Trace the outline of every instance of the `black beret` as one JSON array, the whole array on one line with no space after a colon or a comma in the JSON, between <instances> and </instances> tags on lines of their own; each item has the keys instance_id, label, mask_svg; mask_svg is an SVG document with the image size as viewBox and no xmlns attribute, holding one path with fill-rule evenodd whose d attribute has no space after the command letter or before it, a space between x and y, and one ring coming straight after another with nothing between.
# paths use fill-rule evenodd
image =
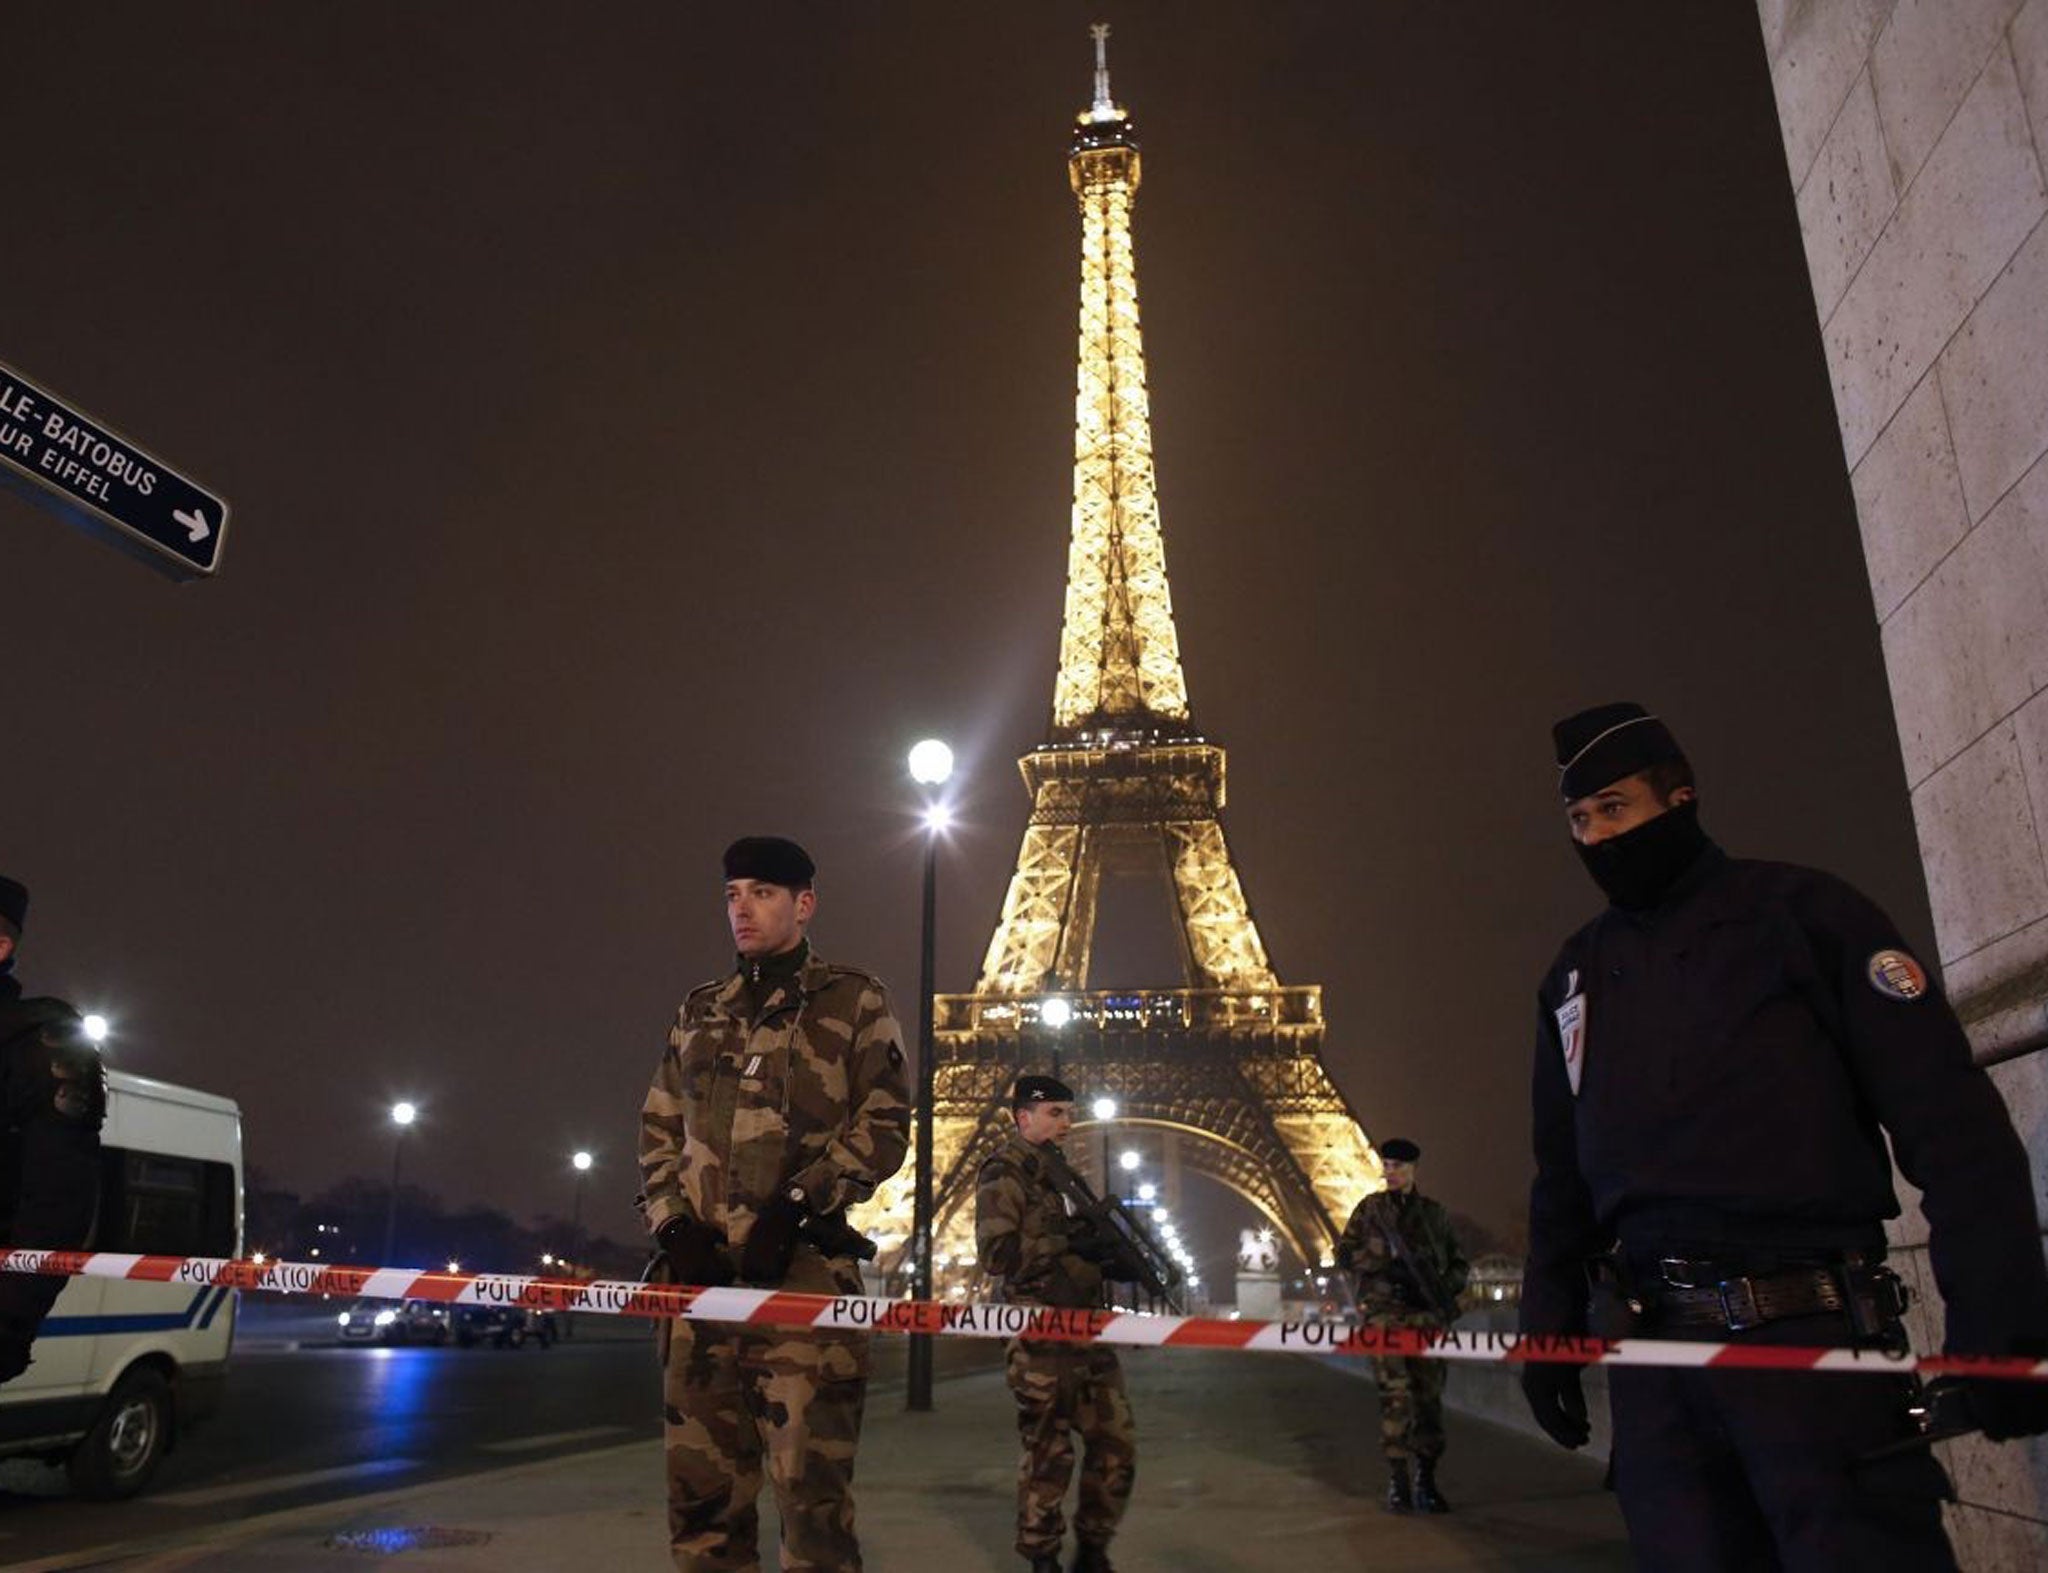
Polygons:
<instances>
[{"instance_id":1,"label":"black beret","mask_svg":"<svg viewBox=\"0 0 2048 1573\"><path fill-rule=\"evenodd\" d=\"M796 890L812 888L816 871L813 861L800 845L786 838L767 836L742 837L726 849L723 858L724 878L728 881L747 879L784 886Z\"/></svg>"},{"instance_id":2,"label":"black beret","mask_svg":"<svg viewBox=\"0 0 2048 1573\"><path fill-rule=\"evenodd\" d=\"M1669 729L1637 703L1618 702L1591 708L1559 722L1552 728L1562 796L1569 803L1661 762L1685 763L1685 755Z\"/></svg>"},{"instance_id":3,"label":"black beret","mask_svg":"<svg viewBox=\"0 0 2048 1573\"><path fill-rule=\"evenodd\" d=\"M0 875L0 919L5 921L18 931L24 928L29 898L28 888L16 880Z\"/></svg>"},{"instance_id":4,"label":"black beret","mask_svg":"<svg viewBox=\"0 0 2048 1573\"><path fill-rule=\"evenodd\" d=\"M1421 1155L1421 1149L1414 1141L1404 1138L1393 1138L1379 1144L1378 1150L1382 1160L1412 1163L1418 1161Z\"/></svg>"},{"instance_id":5,"label":"black beret","mask_svg":"<svg viewBox=\"0 0 2048 1573\"><path fill-rule=\"evenodd\" d=\"M1019 1077L1014 1085L1012 1097L1013 1108L1021 1108L1035 1104L1062 1102L1071 1103L1076 1099L1073 1090L1063 1082L1052 1076L1037 1074L1027 1074Z\"/></svg>"}]
</instances>

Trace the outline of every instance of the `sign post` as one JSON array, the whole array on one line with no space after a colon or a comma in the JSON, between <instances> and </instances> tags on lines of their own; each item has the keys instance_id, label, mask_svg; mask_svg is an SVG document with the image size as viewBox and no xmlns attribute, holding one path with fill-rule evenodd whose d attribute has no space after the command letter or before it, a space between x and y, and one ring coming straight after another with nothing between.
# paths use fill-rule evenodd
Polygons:
<instances>
[{"instance_id":1,"label":"sign post","mask_svg":"<svg viewBox=\"0 0 2048 1573\"><path fill-rule=\"evenodd\" d=\"M212 575L218 564L229 511L226 501L0 362L0 481L80 528L173 577L187 579Z\"/></svg>"}]
</instances>

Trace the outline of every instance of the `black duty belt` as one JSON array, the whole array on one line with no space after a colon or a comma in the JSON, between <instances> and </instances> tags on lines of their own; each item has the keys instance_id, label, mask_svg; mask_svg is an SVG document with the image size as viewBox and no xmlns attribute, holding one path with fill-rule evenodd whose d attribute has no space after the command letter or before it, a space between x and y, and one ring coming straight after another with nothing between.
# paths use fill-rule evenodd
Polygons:
<instances>
[{"instance_id":1,"label":"black duty belt","mask_svg":"<svg viewBox=\"0 0 2048 1573\"><path fill-rule=\"evenodd\" d=\"M1740 1331L1791 1318L1848 1312L1851 1304L1839 1274L1827 1268L1799 1267L1763 1274L1722 1277L1708 1265L1670 1258L1659 1263L1662 1280L1655 1297L1659 1330L1710 1329Z\"/></svg>"}]
</instances>

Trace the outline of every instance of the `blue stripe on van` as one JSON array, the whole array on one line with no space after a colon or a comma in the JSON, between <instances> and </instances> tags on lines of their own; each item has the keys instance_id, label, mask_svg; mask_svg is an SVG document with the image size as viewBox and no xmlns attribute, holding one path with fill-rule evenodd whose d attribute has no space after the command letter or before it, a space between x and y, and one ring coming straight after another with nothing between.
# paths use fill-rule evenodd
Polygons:
<instances>
[{"instance_id":1,"label":"blue stripe on van","mask_svg":"<svg viewBox=\"0 0 2048 1573\"><path fill-rule=\"evenodd\" d=\"M92 1336L104 1334L178 1330L191 1328L210 1292L207 1288L201 1288L183 1312L96 1316L52 1317L45 1320L38 1329L37 1338ZM212 1319L210 1311L205 1321L198 1323L202 1328Z\"/></svg>"},{"instance_id":2,"label":"blue stripe on van","mask_svg":"<svg viewBox=\"0 0 2048 1573\"><path fill-rule=\"evenodd\" d=\"M229 1295L234 1291L228 1287L223 1287L216 1290L198 1324L200 1331L209 1328L212 1322Z\"/></svg>"}]
</instances>

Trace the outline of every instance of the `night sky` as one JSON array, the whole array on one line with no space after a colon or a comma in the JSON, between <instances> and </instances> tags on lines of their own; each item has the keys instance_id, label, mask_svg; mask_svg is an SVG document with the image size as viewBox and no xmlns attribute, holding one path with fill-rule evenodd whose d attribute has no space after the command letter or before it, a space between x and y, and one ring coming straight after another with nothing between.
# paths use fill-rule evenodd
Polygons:
<instances>
[{"instance_id":1,"label":"night sky","mask_svg":"<svg viewBox=\"0 0 2048 1573\"><path fill-rule=\"evenodd\" d=\"M1063 154L1092 82L1088 22L1111 21L1113 86L1144 141L1136 239L1169 570L1196 722L1231 751L1226 830L1282 978L1325 985L1331 1069L1375 1135L1419 1138L1425 1188L1502 1230L1520 1227L1534 981L1596 898L1564 840L1547 726L1587 703L1637 697L1666 715L1700 766L1706 822L1733 850L1830 866L1929 932L1890 708L1756 19L1749 4L1039 4L118 6L16 8L0 105L0 357L232 500L219 577L179 587L0 492L7 723L0 749L0 866L35 888L22 979L114 1018L111 1063L237 1097L253 1163L303 1192L389 1166L389 1101L423 1105L407 1178L523 1215L567 1211L573 1146L599 1153L585 1220L627 1234L637 1107L677 1000L729 964L716 857L737 833L793 834L821 864L820 953L880 970L915 1024L919 854L907 745L935 733L960 751L959 830L942 863L940 986L970 987L993 926L1028 804L1013 763L1049 726L1068 529L1079 228Z\"/></svg>"}]
</instances>

